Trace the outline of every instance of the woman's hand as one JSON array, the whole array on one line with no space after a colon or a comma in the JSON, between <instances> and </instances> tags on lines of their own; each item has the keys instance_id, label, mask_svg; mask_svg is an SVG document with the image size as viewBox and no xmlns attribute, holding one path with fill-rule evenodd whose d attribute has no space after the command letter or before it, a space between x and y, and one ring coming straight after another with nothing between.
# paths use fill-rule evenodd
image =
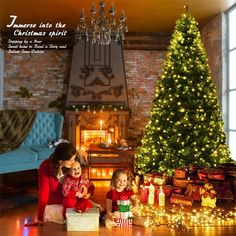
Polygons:
<instances>
[{"instance_id":1,"label":"woman's hand","mask_svg":"<svg viewBox=\"0 0 236 236\"><path fill-rule=\"evenodd\" d=\"M33 226L43 226L44 224L44 222L43 221L35 220L36 221L24 224L24 226L28 227Z\"/></svg>"}]
</instances>

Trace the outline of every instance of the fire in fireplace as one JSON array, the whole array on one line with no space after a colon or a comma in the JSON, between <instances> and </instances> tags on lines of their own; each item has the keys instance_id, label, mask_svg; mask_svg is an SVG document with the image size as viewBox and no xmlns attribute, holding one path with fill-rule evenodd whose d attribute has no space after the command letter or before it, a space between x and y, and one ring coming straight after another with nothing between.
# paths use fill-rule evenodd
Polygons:
<instances>
[{"instance_id":1,"label":"fire in fireplace","mask_svg":"<svg viewBox=\"0 0 236 236\"><path fill-rule=\"evenodd\" d=\"M88 112L84 111L80 112L71 111L67 111L66 114L69 127L68 134L69 132L69 141L78 148L87 147L92 144L104 143L109 146L113 143L117 143L121 139L126 139L127 133L127 128L129 115L128 111L121 111L99 112Z\"/></svg>"}]
</instances>

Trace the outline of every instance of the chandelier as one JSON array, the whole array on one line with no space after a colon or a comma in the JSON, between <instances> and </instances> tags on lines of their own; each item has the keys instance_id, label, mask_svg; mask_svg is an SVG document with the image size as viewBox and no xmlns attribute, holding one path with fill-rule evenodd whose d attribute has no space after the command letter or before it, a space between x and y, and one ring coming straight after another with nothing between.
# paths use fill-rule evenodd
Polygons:
<instances>
[{"instance_id":1,"label":"chandelier","mask_svg":"<svg viewBox=\"0 0 236 236\"><path fill-rule=\"evenodd\" d=\"M123 41L125 32L128 32L128 28L126 24L126 17L123 10L119 19L115 18L116 10L114 4L111 4L111 7L109 11L109 17L107 17L105 10L106 3L102 0L99 4L100 8L101 9L97 10L94 2L90 11L91 13L91 24L87 25L86 21L86 17L84 13L84 9L81 10L79 23L76 30L77 40L84 38L87 40L91 39L92 44L105 45L109 45L112 39L119 43L122 39Z\"/></svg>"}]
</instances>

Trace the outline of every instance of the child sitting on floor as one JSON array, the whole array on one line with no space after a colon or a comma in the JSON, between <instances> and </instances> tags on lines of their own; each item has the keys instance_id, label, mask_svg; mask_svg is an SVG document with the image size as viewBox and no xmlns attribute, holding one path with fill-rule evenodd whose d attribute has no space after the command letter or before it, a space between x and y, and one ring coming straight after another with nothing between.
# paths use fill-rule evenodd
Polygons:
<instances>
[{"instance_id":1,"label":"child sitting on floor","mask_svg":"<svg viewBox=\"0 0 236 236\"><path fill-rule=\"evenodd\" d=\"M117 200L130 200L132 205L135 206L137 205L137 200L132 189L131 188L131 176L128 170L122 169L116 169L113 173L110 185L111 185L111 189L106 195L106 207L105 224L107 228L114 226L116 226L114 214L113 213L118 210Z\"/></svg>"},{"instance_id":2,"label":"child sitting on floor","mask_svg":"<svg viewBox=\"0 0 236 236\"><path fill-rule=\"evenodd\" d=\"M63 181L62 191L63 197L63 214L64 220L66 217L66 209L69 208L73 208L77 211L80 212L84 212L89 209L92 208L92 203L90 199L89 201L90 193L88 193L88 189L90 184L90 182L82 173L81 165L77 160L68 171L68 173L65 177Z\"/></svg>"}]
</instances>

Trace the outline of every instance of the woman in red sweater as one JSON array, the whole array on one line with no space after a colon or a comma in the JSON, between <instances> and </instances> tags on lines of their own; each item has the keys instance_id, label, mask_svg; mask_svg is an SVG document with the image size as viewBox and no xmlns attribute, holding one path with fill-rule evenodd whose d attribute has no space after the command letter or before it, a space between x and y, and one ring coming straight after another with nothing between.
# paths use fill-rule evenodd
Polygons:
<instances>
[{"instance_id":1,"label":"woman in red sweater","mask_svg":"<svg viewBox=\"0 0 236 236\"><path fill-rule=\"evenodd\" d=\"M62 197L63 199L62 190L62 183L61 183L63 175L63 167L70 168L75 161L76 153L76 148L68 143L60 143L55 149L54 153L46 160L42 162L39 168L38 174L39 182L39 190L38 211L38 215L37 220L31 223L24 224L27 226L40 226L44 224L44 214L46 205L62 204ZM92 195L94 189L94 185L91 185L88 190Z\"/></svg>"}]
</instances>

